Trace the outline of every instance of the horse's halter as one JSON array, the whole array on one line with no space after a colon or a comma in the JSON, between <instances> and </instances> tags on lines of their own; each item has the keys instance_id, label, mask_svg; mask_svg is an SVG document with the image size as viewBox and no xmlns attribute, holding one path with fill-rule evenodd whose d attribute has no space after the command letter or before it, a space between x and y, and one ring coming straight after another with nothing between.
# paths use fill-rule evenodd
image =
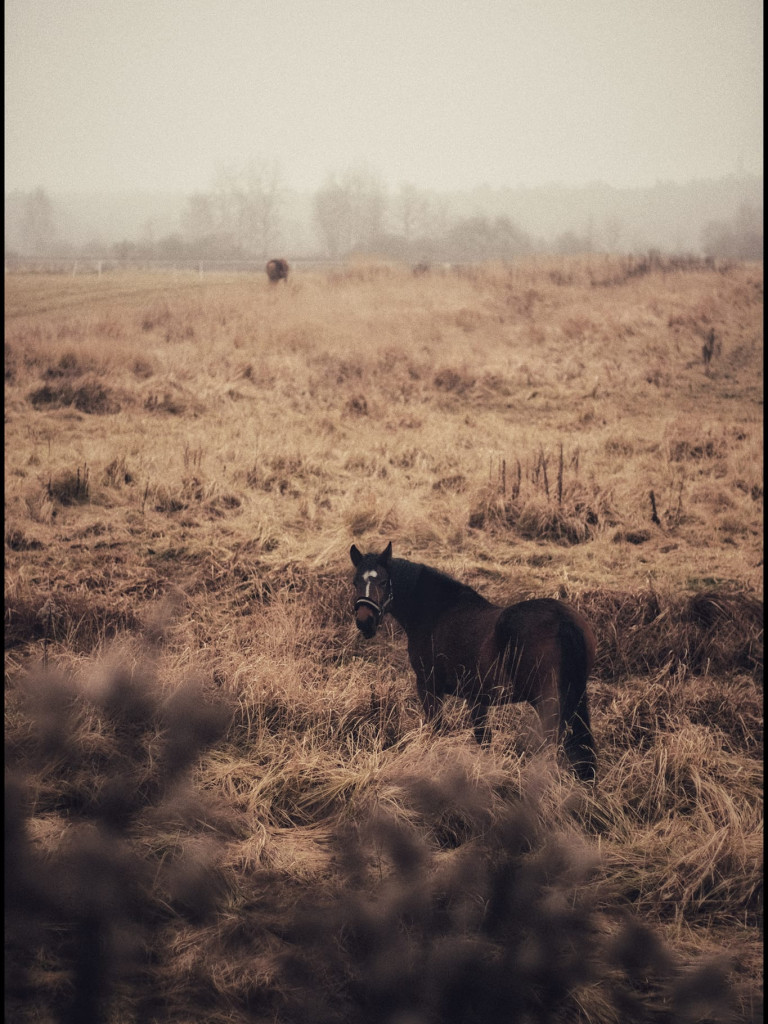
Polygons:
<instances>
[{"instance_id":1,"label":"horse's halter","mask_svg":"<svg viewBox=\"0 0 768 1024\"><path fill-rule=\"evenodd\" d=\"M366 607L372 610L375 616L376 629L384 615L390 608L393 602L393 589L391 576L387 575L386 582L382 584L378 581L379 577L378 571L374 569L365 571L360 575L365 587L365 594L357 598L354 605L355 612L362 607ZM374 599L371 595L372 586L378 590L385 589L384 599L380 602Z\"/></svg>"}]
</instances>

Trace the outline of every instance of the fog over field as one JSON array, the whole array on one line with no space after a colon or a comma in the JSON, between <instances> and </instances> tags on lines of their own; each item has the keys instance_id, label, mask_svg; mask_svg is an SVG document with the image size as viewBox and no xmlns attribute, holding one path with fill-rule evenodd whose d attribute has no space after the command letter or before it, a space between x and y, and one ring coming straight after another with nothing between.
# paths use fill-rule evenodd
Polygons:
<instances>
[{"instance_id":1,"label":"fog over field","mask_svg":"<svg viewBox=\"0 0 768 1024\"><path fill-rule=\"evenodd\" d=\"M415 240L442 240L459 222L486 218L480 256L516 255L493 227L500 217L525 236L523 248L556 251L707 250L701 234L712 221L760 223L763 160L762 5L755 0L662 3L524 2L374 3L369 0L323 4L292 0L283 3L135 2L24 3L6 3L6 250L25 254L130 241L148 246L175 234L187 245L206 237L210 255L225 234L242 255L260 255L276 246L293 255L341 255L354 248L396 256L417 257ZM368 231L332 239L322 221L332 198L330 220L338 221L338 202L364 207Z\"/></svg>"}]
</instances>

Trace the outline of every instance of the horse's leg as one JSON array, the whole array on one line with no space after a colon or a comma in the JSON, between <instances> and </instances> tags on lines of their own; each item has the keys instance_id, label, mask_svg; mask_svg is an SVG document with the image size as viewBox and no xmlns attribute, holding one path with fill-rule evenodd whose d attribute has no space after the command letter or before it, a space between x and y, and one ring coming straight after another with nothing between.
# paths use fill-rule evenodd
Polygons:
<instances>
[{"instance_id":1,"label":"horse's leg","mask_svg":"<svg viewBox=\"0 0 768 1024\"><path fill-rule=\"evenodd\" d=\"M596 756L594 739L591 728L587 698L586 685L594 654L594 644L590 642L590 636L575 623L567 622L561 625L560 635L561 649L561 660L558 682L560 713L560 735L566 755L574 772L581 781L594 782L596 778Z\"/></svg>"},{"instance_id":2,"label":"horse's leg","mask_svg":"<svg viewBox=\"0 0 768 1024\"><path fill-rule=\"evenodd\" d=\"M468 701L471 719L473 724L475 738L478 744L485 747L490 746L492 735L491 728L487 725L487 716L490 705L490 701L484 695L478 695L475 699Z\"/></svg>"},{"instance_id":3,"label":"horse's leg","mask_svg":"<svg viewBox=\"0 0 768 1024\"><path fill-rule=\"evenodd\" d=\"M557 684L553 674L547 685L542 686L542 693L531 701L539 717L545 741L556 746L558 741L560 730L560 704L557 691Z\"/></svg>"},{"instance_id":4,"label":"horse's leg","mask_svg":"<svg viewBox=\"0 0 768 1024\"><path fill-rule=\"evenodd\" d=\"M563 716L562 728L564 751L577 777L586 782L594 782L596 778L596 759L594 739L592 734L586 693L584 689L570 716Z\"/></svg>"},{"instance_id":5,"label":"horse's leg","mask_svg":"<svg viewBox=\"0 0 768 1024\"><path fill-rule=\"evenodd\" d=\"M556 692L547 694L533 703L539 716L546 741L556 746L561 742L565 754L575 774L581 781L592 782L596 779L596 758L585 690L573 710L562 706ZM563 704L567 703L567 695L563 696Z\"/></svg>"},{"instance_id":6,"label":"horse's leg","mask_svg":"<svg viewBox=\"0 0 768 1024\"><path fill-rule=\"evenodd\" d=\"M420 673L417 679L417 692L423 707L426 720L432 723L435 732L439 733L442 729L442 712L443 704L442 695L438 695L436 691L433 678L426 679Z\"/></svg>"}]
</instances>

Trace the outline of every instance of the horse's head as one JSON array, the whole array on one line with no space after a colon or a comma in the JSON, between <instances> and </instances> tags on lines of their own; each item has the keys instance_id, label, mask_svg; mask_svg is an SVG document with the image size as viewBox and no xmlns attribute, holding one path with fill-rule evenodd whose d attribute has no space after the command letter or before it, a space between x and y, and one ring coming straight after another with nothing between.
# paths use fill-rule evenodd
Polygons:
<instances>
[{"instance_id":1,"label":"horse's head","mask_svg":"<svg viewBox=\"0 0 768 1024\"><path fill-rule=\"evenodd\" d=\"M381 554L372 553L362 554L354 544L350 550L350 557L356 569L353 584L355 591L355 601L354 608L357 627L366 638L373 638L384 615L390 609L393 599L393 594L390 567L392 552L391 541Z\"/></svg>"}]
</instances>

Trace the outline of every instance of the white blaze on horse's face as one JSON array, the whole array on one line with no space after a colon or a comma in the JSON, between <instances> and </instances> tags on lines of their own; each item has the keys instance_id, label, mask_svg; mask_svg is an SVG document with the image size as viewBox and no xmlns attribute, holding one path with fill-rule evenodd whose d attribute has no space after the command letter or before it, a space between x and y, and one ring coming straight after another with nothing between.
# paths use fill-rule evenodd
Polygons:
<instances>
[{"instance_id":1,"label":"white blaze on horse's face","mask_svg":"<svg viewBox=\"0 0 768 1024\"><path fill-rule=\"evenodd\" d=\"M370 599L370 594L371 580L378 580L378 573L374 570L370 570L363 573L363 578L365 582L365 597Z\"/></svg>"}]
</instances>

